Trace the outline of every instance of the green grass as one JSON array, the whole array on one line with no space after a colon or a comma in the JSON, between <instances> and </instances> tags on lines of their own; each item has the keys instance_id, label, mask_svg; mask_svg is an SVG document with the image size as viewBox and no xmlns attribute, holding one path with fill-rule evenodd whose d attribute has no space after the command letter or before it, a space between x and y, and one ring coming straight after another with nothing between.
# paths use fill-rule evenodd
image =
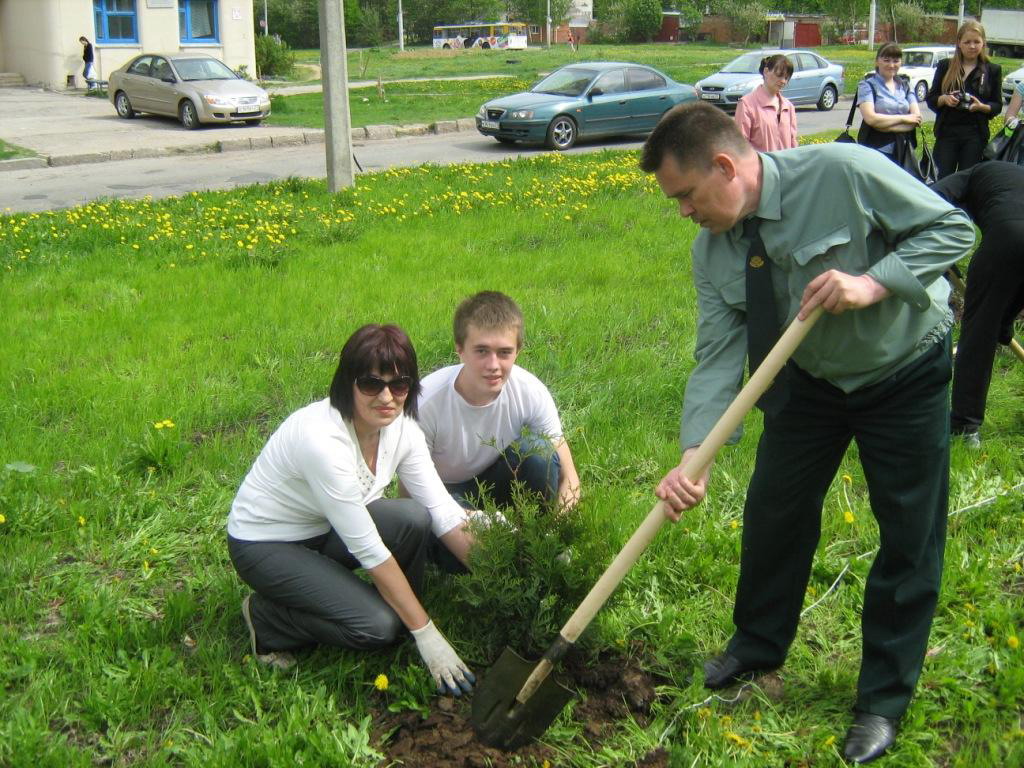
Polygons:
<instances>
[{"instance_id":1,"label":"green grass","mask_svg":"<svg viewBox=\"0 0 1024 768\"><path fill-rule=\"evenodd\" d=\"M691 84L717 71L725 64L745 51L758 49L764 46L741 47L711 44L665 44L583 45L575 55L567 45L557 45L549 49L534 47L521 51L482 50L458 51L435 50L428 47L407 47L405 52L398 52L397 48L372 49L348 53L349 80L378 79L390 80L417 77L450 77L480 74L507 74L532 82L540 76L564 65L578 61L609 60L638 62L658 68L679 82ZM845 93L849 95L855 91L857 81L874 67L874 53L861 46L833 45L814 49L828 60L844 67L846 78ZM317 62L321 53L317 50L299 50L296 54L300 61ZM996 57L1007 73L1018 66L1015 60Z\"/></svg>"},{"instance_id":2,"label":"green grass","mask_svg":"<svg viewBox=\"0 0 1024 768\"><path fill-rule=\"evenodd\" d=\"M405 125L463 118L475 115L484 101L529 87L530 83L514 78L496 77L483 80L456 81L450 80L392 83L383 86L383 97L377 87L354 89L350 90L350 119L353 127L381 124ZM267 122L273 124L324 128L322 93L272 96L272 114Z\"/></svg>"},{"instance_id":3,"label":"green grass","mask_svg":"<svg viewBox=\"0 0 1024 768\"><path fill-rule=\"evenodd\" d=\"M551 385L587 492L580 511L585 529L609 551L620 546L651 507L653 485L676 460L680 396L691 365L695 312L688 253L695 231L636 169L636 153L602 152L579 156L548 155L484 166L402 169L359 177L359 187L331 198L322 183L296 181L162 201L96 203L69 211L0 217L0 425L0 766L262 766L379 764L367 742L371 707L387 704L371 685L386 672L391 705L415 710L427 705L423 671L411 644L368 655L327 649L303 655L294 674L269 673L250 658L238 604L245 591L227 559L222 527L234 492L270 432L294 409L325 395L343 339L365 321L397 321L411 333L424 371L453 361L449 318L459 298L490 287L514 295L527 315L527 345L520 362ZM822 539L781 699L759 690L735 705L706 697L697 669L727 638L737 569L743 490L751 469L759 419L751 415L744 441L719 457L708 503L660 535L585 635L588 647L618 649L666 678L648 727L626 720L597 752L584 746L581 723L568 710L548 733L560 766L629 765L660 742L670 749L672 766L837 765L859 663L859 604L870 553L878 542L854 449L826 498ZM946 575L923 677L889 766L1010 766L1024 763L1020 715L1024 694L1021 520L1024 422L1019 404L1024 365L1003 353L996 361L982 452L954 447ZM444 603L445 582L435 582L424 602L465 658L484 668L476 624L503 620ZM563 619L576 606L557 605Z\"/></svg>"},{"instance_id":4,"label":"green grass","mask_svg":"<svg viewBox=\"0 0 1024 768\"><path fill-rule=\"evenodd\" d=\"M35 153L19 146L0 140L0 160L12 159L22 157L30 157L35 155Z\"/></svg>"}]
</instances>

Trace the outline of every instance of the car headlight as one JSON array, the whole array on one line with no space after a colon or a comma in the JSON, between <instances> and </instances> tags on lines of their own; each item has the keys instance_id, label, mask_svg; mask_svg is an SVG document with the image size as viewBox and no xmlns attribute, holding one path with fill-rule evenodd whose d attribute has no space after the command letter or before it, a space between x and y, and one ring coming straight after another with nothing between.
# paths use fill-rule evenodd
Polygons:
<instances>
[{"instance_id":1,"label":"car headlight","mask_svg":"<svg viewBox=\"0 0 1024 768\"><path fill-rule=\"evenodd\" d=\"M223 96L215 94L203 94L202 99L209 105L214 107L229 108L235 106L232 100Z\"/></svg>"},{"instance_id":2,"label":"car headlight","mask_svg":"<svg viewBox=\"0 0 1024 768\"><path fill-rule=\"evenodd\" d=\"M757 83L757 81L751 81L749 82L737 83L725 89L728 92L735 92L746 91L752 89Z\"/></svg>"},{"instance_id":3,"label":"car headlight","mask_svg":"<svg viewBox=\"0 0 1024 768\"><path fill-rule=\"evenodd\" d=\"M511 119L532 119L534 115L534 110L515 110L510 113Z\"/></svg>"}]
</instances>

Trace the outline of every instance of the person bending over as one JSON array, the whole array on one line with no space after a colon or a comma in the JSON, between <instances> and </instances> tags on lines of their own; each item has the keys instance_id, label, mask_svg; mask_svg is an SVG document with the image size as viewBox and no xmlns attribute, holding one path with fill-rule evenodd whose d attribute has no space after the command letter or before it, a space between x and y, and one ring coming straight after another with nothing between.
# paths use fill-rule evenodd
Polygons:
<instances>
[{"instance_id":1,"label":"person bending over","mask_svg":"<svg viewBox=\"0 0 1024 768\"><path fill-rule=\"evenodd\" d=\"M692 268L698 303L696 366L686 385L681 430L682 461L654 489L671 520L698 504L706 494L707 472L694 483L682 473L682 464L703 440L738 392L746 357L754 370L777 339L781 324L822 305L828 313L815 325L760 404L766 415L744 508L740 570L733 615L735 631L724 653L704 663L705 685L715 690L783 664L794 637L820 531L823 500L851 441L856 440L882 542L867 580L862 615L862 656L853 724L845 737L845 758L867 763L892 745L898 721L906 710L922 668L941 579L948 493L949 432L947 402L950 362L948 287L942 273L971 247L975 234L968 218L921 184L909 183L880 152L856 145L835 143L762 154L753 150L728 117L708 103L674 107L645 142L640 167L654 174L663 193L702 228L692 246Z\"/></svg>"}]
</instances>

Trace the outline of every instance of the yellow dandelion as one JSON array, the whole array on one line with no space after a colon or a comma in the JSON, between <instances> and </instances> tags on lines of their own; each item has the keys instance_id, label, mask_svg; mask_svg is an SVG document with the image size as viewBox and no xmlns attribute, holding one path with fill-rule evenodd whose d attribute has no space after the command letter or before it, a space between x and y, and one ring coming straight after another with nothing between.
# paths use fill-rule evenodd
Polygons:
<instances>
[{"instance_id":1,"label":"yellow dandelion","mask_svg":"<svg viewBox=\"0 0 1024 768\"><path fill-rule=\"evenodd\" d=\"M389 681L386 675L380 674L374 679L374 687L379 691L386 691L389 685Z\"/></svg>"},{"instance_id":2,"label":"yellow dandelion","mask_svg":"<svg viewBox=\"0 0 1024 768\"><path fill-rule=\"evenodd\" d=\"M844 519L846 523L851 524L854 522L855 518L853 513L850 509L846 509L844 513Z\"/></svg>"},{"instance_id":3,"label":"yellow dandelion","mask_svg":"<svg viewBox=\"0 0 1024 768\"><path fill-rule=\"evenodd\" d=\"M750 741L735 732L729 731L725 734L727 739L731 741L741 748L746 748L750 746Z\"/></svg>"},{"instance_id":4,"label":"yellow dandelion","mask_svg":"<svg viewBox=\"0 0 1024 768\"><path fill-rule=\"evenodd\" d=\"M734 520L733 519L730 523L730 525L731 529L736 530L739 526L739 525L738 521Z\"/></svg>"},{"instance_id":5,"label":"yellow dandelion","mask_svg":"<svg viewBox=\"0 0 1024 768\"><path fill-rule=\"evenodd\" d=\"M551 764L549 760L545 759L542 764L542 768L551 768Z\"/></svg>"},{"instance_id":6,"label":"yellow dandelion","mask_svg":"<svg viewBox=\"0 0 1024 768\"><path fill-rule=\"evenodd\" d=\"M1010 648L1016 650L1019 646L1019 638L1015 635L1010 635L1007 639L1007 643Z\"/></svg>"},{"instance_id":7,"label":"yellow dandelion","mask_svg":"<svg viewBox=\"0 0 1024 768\"><path fill-rule=\"evenodd\" d=\"M148 560L144 560L143 563L143 569L144 571L148 571L150 569L150 565Z\"/></svg>"},{"instance_id":8,"label":"yellow dandelion","mask_svg":"<svg viewBox=\"0 0 1024 768\"><path fill-rule=\"evenodd\" d=\"M845 484L850 485L852 485L853 480L851 476L848 474L843 474L842 476L842 480Z\"/></svg>"},{"instance_id":9,"label":"yellow dandelion","mask_svg":"<svg viewBox=\"0 0 1024 768\"><path fill-rule=\"evenodd\" d=\"M831 735L825 739L823 743L823 747L831 747L836 741L835 735Z\"/></svg>"},{"instance_id":10,"label":"yellow dandelion","mask_svg":"<svg viewBox=\"0 0 1024 768\"><path fill-rule=\"evenodd\" d=\"M84 516L80 515L79 515L77 519L78 523L80 527L85 526L86 522L86 518Z\"/></svg>"},{"instance_id":11,"label":"yellow dandelion","mask_svg":"<svg viewBox=\"0 0 1024 768\"><path fill-rule=\"evenodd\" d=\"M149 554L154 556L158 554L159 550L158 549L154 547L150 547L149 552Z\"/></svg>"},{"instance_id":12,"label":"yellow dandelion","mask_svg":"<svg viewBox=\"0 0 1024 768\"><path fill-rule=\"evenodd\" d=\"M158 430L163 429L165 425L163 421L158 421L153 424L154 428Z\"/></svg>"},{"instance_id":13,"label":"yellow dandelion","mask_svg":"<svg viewBox=\"0 0 1024 768\"><path fill-rule=\"evenodd\" d=\"M5 515L1 514L0 515L0 524L2 524L6 523L6 519Z\"/></svg>"}]
</instances>

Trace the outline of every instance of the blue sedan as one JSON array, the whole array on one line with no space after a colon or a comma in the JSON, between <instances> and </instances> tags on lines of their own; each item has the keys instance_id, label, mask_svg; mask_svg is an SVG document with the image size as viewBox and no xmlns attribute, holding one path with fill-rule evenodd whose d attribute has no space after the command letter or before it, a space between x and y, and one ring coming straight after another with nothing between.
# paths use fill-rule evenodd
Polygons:
<instances>
[{"instance_id":1,"label":"blue sedan","mask_svg":"<svg viewBox=\"0 0 1024 768\"><path fill-rule=\"evenodd\" d=\"M481 107L476 117L478 131L503 143L525 142L542 143L555 150L570 149L579 138L646 133L652 130L665 112L680 103L696 100L696 90L691 86L677 83L659 71L643 65L617 62L594 62L568 65L550 74L528 91L489 101Z\"/></svg>"}]
</instances>

